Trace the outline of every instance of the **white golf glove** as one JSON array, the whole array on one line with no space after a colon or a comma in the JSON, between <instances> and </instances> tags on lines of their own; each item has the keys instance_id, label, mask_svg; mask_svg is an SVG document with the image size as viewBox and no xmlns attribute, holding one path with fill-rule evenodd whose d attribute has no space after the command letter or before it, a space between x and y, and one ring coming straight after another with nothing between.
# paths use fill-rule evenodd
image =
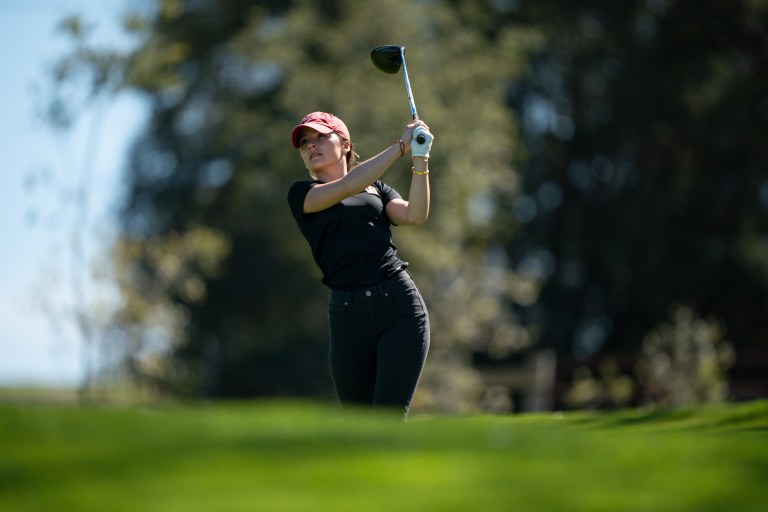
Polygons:
<instances>
[{"instance_id":1,"label":"white golf glove","mask_svg":"<svg viewBox=\"0 0 768 512\"><path fill-rule=\"evenodd\" d=\"M416 156L428 158L432 143L434 137L428 130L421 126L419 126L414 129L411 145L412 156ZM417 140L419 135L423 136L424 142L420 144Z\"/></svg>"}]
</instances>

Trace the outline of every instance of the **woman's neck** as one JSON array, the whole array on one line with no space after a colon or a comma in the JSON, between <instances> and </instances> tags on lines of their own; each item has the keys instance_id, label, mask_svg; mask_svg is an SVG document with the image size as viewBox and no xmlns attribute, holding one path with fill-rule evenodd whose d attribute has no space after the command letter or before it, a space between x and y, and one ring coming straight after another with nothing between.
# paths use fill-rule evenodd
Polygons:
<instances>
[{"instance_id":1,"label":"woman's neck","mask_svg":"<svg viewBox=\"0 0 768 512\"><path fill-rule=\"evenodd\" d=\"M342 165L331 169L316 170L315 173L317 179L323 182L330 182L335 181L344 177L347 173L346 165Z\"/></svg>"}]
</instances>

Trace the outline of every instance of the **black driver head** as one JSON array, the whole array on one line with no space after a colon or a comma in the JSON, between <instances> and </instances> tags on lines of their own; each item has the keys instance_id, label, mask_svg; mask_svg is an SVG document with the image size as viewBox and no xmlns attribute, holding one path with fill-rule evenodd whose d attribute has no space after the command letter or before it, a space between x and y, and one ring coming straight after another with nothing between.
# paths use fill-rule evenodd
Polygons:
<instances>
[{"instance_id":1,"label":"black driver head","mask_svg":"<svg viewBox=\"0 0 768 512\"><path fill-rule=\"evenodd\" d=\"M405 50L405 47L394 45L386 45L375 48L371 53L371 59L375 66L382 71L391 74L397 74L402 64L402 54Z\"/></svg>"}]
</instances>

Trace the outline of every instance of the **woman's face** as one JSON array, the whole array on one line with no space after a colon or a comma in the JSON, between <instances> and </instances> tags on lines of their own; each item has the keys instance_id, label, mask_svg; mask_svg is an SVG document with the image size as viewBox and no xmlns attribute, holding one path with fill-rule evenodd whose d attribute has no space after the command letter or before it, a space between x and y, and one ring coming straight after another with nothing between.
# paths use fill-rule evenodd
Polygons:
<instances>
[{"instance_id":1,"label":"woman's face","mask_svg":"<svg viewBox=\"0 0 768 512\"><path fill-rule=\"evenodd\" d=\"M311 171L317 172L336 166L341 162L344 162L346 153L349 149L349 142L341 138L334 132L328 134L324 134L310 128L304 128L299 139L299 150L306 167Z\"/></svg>"}]
</instances>

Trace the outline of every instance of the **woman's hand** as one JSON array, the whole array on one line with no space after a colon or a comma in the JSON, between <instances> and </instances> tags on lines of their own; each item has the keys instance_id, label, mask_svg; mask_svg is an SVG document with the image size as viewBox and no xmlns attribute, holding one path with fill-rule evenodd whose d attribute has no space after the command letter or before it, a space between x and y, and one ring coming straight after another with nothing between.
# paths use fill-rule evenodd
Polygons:
<instances>
[{"instance_id":1,"label":"woman's hand","mask_svg":"<svg viewBox=\"0 0 768 512\"><path fill-rule=\"evenodd\" d=\"M413 138L413 133L416 127L420 126L424 128L429 132L429 127L422 120L417 120L407 125L401 140L403 141L405 150L406 152L411 150L411 142Z\"/></svg>"},{"instance_id":2,"label":"woman's hand","mask_svg":"<svg viewBox=\"0 0 768 512\"><path fill-rule=\"evenodd\" d=\"M417 126L414 131L414 136L412 142L411 153L414 158L418 157L427 160L430 155L430 150L434 136L425 128L421 126Z\"/></svg>"}]
</instances>

